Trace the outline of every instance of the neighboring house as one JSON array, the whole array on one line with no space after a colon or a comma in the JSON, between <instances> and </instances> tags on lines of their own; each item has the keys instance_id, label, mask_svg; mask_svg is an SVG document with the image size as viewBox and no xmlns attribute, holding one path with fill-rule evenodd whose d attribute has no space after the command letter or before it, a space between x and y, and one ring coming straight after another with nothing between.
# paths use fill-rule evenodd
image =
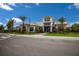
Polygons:
<instances>
[{"instance_id":1,"label":"neighboring house","mask_svg":"<svg viewBox=\"0 0 79 59\"><path fill-rule=\"evenodd\" d=\"M25 26L26 28L26 32L35 32L37 27L39 27L37 28L43 32L53 32L55 26L58 30L61 26L62 27L60 23L58 22L54 22L53 17L51 16L43 16L42 18L42 22L32 23L26 23ZM22 25L18 26L17 25L16 30L20 30L18 29L22 30L22 26L20 26ZM63 25L65 26L63 26L65 30L67 27L67 21L66 23L65 21Z\"/></svg>"},{"instance_id":2,"label":"neighboring house","mask_svg":"<svg viewBox=\"0 0 79 59\"><path fill-rule=\"evenodd\" d=\"M60 30L64 29L64 31L67 27L67 22L64 22L63 25L59 22L55 22L55 25L56 29L62 29Z\"/></svg>"}]
</instances>

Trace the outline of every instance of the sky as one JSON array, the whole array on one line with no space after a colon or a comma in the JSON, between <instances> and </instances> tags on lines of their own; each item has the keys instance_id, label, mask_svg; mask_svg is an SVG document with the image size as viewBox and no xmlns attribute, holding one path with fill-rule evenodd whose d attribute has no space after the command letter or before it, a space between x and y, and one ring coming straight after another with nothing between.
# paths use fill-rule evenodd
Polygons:
<instances>
[{"instance_id":1,"label":"sky","mask_svg":"<svg viewBox=\"0 0 79 59\"><path fill-rule=\"evenodd\" d=\"M52 16L54 21L57 21L60 17L64 16L62 17L65 17L65 19L68 23L68 24L72 25L74 23L79 23L79 4L77 3L0 3L0 24L3 24L5 26L8 21L8 20L13 19L14 19L15 23L15 26L17 26L23 22L17 17L21 16L25 16L28 18L24 21L29 22L42 22L42 16Z\"/></svg>"}]
</instances>

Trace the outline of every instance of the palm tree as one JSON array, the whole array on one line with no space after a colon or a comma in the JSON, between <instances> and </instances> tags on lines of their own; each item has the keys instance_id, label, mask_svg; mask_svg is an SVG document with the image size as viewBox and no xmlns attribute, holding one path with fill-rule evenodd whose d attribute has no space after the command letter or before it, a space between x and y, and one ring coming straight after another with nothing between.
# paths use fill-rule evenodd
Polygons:
<instances>
[{"instance_id":1,"label":"palm tree","mask_svg":"<svg viewBox=\"0 0 79 59\"><path fill-rule=\"evenodd\" d=\"M26 30L25 25L24 21L25 22L26 17L25 16L21 16L19 17L22 21L22 32L24 33Z\"/></svg>"},{"instance_id":2,"label":"palm tree","mask_svg":"<svg viewBox=\"0 0 79 59\"><path fill-rule=\"evenodd\" d=\"M60 17L58 21L61 23L61 28L60 28L63 32L64 30L64 26L65 18L64 17Z\"/></svg>"},{"instance_id":3,"label":"palm tree","mask_svg":"<svg viewBox=\"0 0 79 59\"><path fill-rule=\"evenodd\" d=\"M13 31L14 24L14 20L10 19L7 24L7 27L10 33L11 32Z\"/></svg>"}]
</instances>

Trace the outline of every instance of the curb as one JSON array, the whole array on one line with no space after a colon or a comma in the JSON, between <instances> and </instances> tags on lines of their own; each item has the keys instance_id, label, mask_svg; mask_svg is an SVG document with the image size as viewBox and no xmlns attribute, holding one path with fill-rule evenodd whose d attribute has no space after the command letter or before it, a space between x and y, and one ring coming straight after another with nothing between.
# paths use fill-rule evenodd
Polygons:
<instances>
[{"instance_id":1,"label":"curb","mask_svg":"<svg viewBox=\"0 0 79 59\"><path fill-rule=\"evenodd\" d=\"M37 35L17 35L15 36L20 36L33 38L40 38L45 39L58 40L79 40L79 37L63 37L59 36L61 37L57 36L49 36Z\"/></svg>"}]
</instances>

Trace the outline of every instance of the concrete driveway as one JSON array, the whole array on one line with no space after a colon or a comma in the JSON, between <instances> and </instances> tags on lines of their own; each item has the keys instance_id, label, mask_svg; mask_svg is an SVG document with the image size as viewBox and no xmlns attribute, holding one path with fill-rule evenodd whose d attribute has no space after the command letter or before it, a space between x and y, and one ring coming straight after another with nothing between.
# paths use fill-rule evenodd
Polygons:
<instances>
[{"instance_id":1,"label":"concrete driveway","mask_svg":"<svg viewBox=\"0 0 79 59\"><path fill-rule=\"evenodd\" d=\"M3 56L79 56L79 40L75 40L76 39L75 38L73 38L74 40L69 40L72 38L70 38L65 38L61 37L65 40L61 40L61 38L54 38L56 37L52 38L40 38L42 37L38 35L37 37L32 37L34 36L31 37L27 36L23 35L25 36L21 35L15 35L15 36L7 38L3 40L0 40L0 55ZM77 39L79 39L79 38L76 38Z\"/></svg>"}]
</instances>

